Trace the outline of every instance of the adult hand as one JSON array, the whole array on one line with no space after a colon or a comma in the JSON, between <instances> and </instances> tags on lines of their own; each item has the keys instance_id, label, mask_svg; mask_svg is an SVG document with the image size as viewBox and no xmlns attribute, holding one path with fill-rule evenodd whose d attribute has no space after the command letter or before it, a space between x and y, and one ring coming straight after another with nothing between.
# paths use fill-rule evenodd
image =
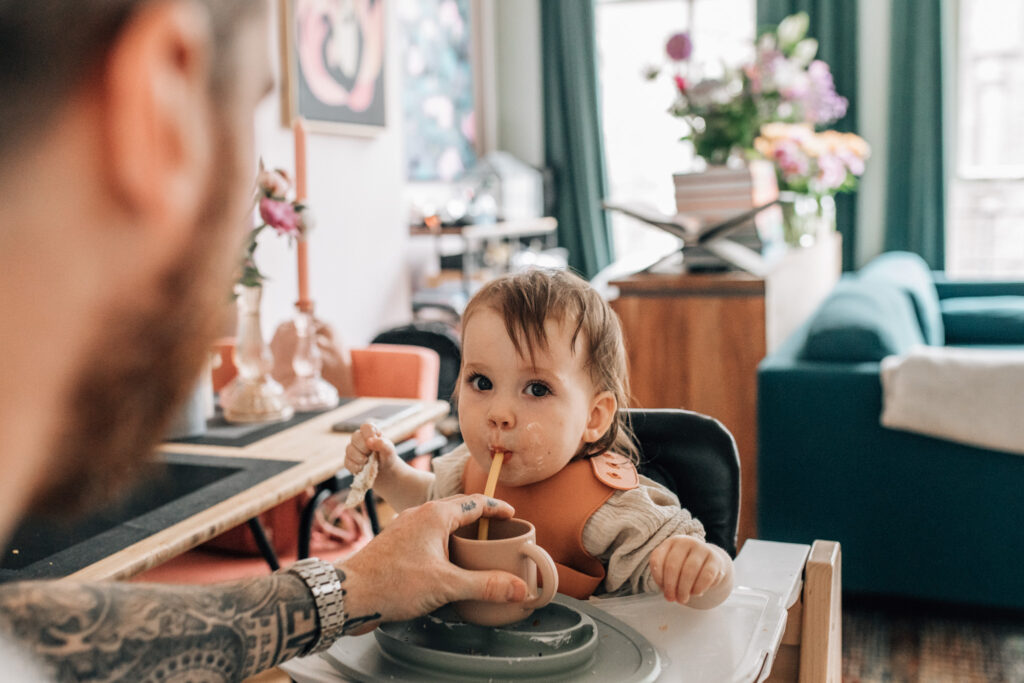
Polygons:
<instances>
[{"instance_id":1,"label":"adult hand","mask_svg":"<svg viewBox=\"0 0 1024 683\"><path fill-rule=\"evenodd\" d=\"M476 494L471 496L461 495L426 503L401 513L368 545L337 567L344 574L345 608L347 619L346 635L355 635L374 629L380 622L401 621L426 614L450 602L461 600L483 600L495 602L521 602L527 598L527 586L520 578L503 571L468 571L455 566L448 560L448 537L455 530L473 522L482 516L506 519L513 516L513 508L507 503Z\"/></svg>"},{"instance_id":2,"label":"adult hand","mask_svg":"<svg viewBox=\"0 0 1024 683\"><path fill-rule=\"evenodd\" d=\"M350 353L346 346L336 338L333 330L330 325L315 318L315 338L322 360L321 376L335 386L341 396L354 396ZM297 334L294 321L289 320L282 323L277 327L270 343L270 347L273 360L272 377L286 387L295 380L295 373L292 363L297 345Z\"/></svg>"}]
</instances>

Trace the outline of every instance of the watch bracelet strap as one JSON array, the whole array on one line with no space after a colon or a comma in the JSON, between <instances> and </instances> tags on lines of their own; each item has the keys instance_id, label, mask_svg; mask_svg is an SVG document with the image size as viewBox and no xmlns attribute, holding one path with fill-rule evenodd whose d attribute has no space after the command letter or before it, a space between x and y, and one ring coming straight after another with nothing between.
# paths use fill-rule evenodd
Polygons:
<instances>
[{"instance_id":1,"label":"watch bracelet strap","mask_svg":"<svg viewBox=\"0 0 1024 683\"><path fill-rule=\"evenodd\" d=\"M311 557L292 564L286 571L295 574L304 581L312 594L317 612L319 628L319 637L303 655L314 654L328 649L343 633L346 619L344 611L344 593L336 570L332 564L315 557Z\"/></svg>"}]
</instances>

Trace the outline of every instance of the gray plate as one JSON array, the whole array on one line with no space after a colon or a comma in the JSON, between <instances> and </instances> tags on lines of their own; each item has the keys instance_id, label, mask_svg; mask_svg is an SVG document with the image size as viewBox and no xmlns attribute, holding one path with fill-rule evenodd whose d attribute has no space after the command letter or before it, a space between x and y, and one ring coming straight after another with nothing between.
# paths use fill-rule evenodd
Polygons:
<instances>
[{"instance_id":1,"label":"gray plate","mask_svg":"<svg viewBox=\"0 0 1024 683\"><path fill-rule=\"evenodd\" d=\"M558 594L552 603L521 622L502 628L480 627L461 622L448 607L420 619L386 625L372 634L341 639L323 655L348 680L373 682L380 681L597 681L646 682L655 680L661 668L657 653L649 641L626 624L584 602Z\"/></svg>"}]
</instances>

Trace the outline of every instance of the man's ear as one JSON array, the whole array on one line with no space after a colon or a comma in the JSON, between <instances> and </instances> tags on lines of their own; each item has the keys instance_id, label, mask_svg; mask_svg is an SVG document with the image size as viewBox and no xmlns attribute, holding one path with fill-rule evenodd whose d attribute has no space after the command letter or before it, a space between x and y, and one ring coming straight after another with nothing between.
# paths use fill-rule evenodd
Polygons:
<instances>
[{"instance_id":1,"label":"man's ear","mask_svg":"<svg viewBox=\"0 0 1024 683\"><path fill-rule=\"evenodd\" d=\"M210 183L213 139L211 105L208 87L212 33L206 9L192 0L161 0L143 5L131 18L109 55L107 67L105 124L109 142L108 171L115 193L139 224L158 228L160 238L173 241L182 237L180 228L193 226Z\"/></svg>"},{"instance_id":2,"label":"man's ear","mask_svg":"<svg viewBox=\"0 0 1024 683\"><path fill-rule=\"evenodd\" d=\"M617 414L617 402L612 392L608 391L601 391L592 399L589 417L585 430L583 440L588 443L595 442L606 433Z\"/></svg>"}]
</instances>

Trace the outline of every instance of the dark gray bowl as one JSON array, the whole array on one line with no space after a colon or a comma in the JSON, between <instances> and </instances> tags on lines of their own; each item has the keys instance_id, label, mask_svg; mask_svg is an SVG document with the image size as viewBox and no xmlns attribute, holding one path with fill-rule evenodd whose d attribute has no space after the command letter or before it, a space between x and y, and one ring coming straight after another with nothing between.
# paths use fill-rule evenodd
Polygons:
<instances>
[{"instance_id":1,"label":"dark gray bowl","mask_svg":"<svg viewBox=\"0 0 1024 683\"><path fill-rule=\"evenodd\" d=\"M597 626L594 620L586 614L561 604L553 603L537 610L527 619L502 627L485 627L463 622L449 605L429 615L409 621L385 624L373 633L385 654L409 666L434 673L448 672L462 676L499 676L512 674L518 676L553 676L584 667L593 657L598 643Z\"/></svg>"}]
</instances>

